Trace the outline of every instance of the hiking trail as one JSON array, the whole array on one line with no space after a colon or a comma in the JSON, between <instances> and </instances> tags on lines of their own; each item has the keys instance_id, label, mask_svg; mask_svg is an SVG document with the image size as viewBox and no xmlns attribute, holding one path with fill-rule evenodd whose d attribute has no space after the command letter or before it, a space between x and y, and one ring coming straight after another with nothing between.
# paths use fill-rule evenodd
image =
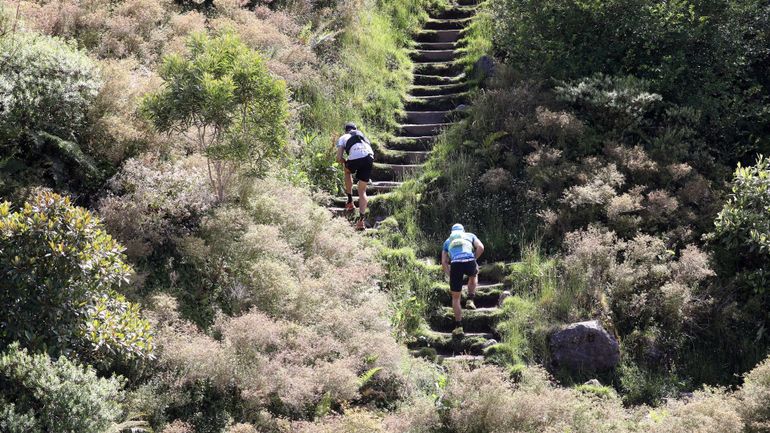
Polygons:
<instances>
[{"instance_id":1,"label":"hiking trail","mask_svg":"<svg viewBox=\"0 0 770 433\"><path fill-rule=\"evenodd\" d=\"M378 147L371 181L367 190L370 196L391 192L401 186L403 180L418 173L430 155L438 135L458 120L469 101L469 87L463 66L460 62L463 34L473 18L477 7L475 0L459 0L447 9L432 12L421 30L414 35L411 56L414 63L413 83L404 105L405 111L395 137ZM501 312L497 304L504 289L500 277L482 267L475 300L476 310L463 309L464 335L452 335L454 319L448 287L443 297L442 308L427 318L430 329L408 344L413 355L426 357L442 362L478 363L483 361L485 349L500 339L495 330L495 324ZM330 211L337 215L344 216L345 197L334 198ZM463 287L463 307L467 298L467 286ZM354 202L358 205L356 186L354 184Z\"/></svg>"}]
</instances>

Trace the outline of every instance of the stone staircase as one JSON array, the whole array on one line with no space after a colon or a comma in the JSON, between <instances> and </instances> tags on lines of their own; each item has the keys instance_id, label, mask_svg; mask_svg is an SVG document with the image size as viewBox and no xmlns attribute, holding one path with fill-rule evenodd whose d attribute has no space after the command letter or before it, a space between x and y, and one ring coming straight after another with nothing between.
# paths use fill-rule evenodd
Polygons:
<instances>
[{"instance_id":1,"label":"stone staircase","mask_svg":"<svg viewBox=\"0 0 770 433\"><path fill-rule=\"evenodd\" d=\"M366 192L371 196L392 192L402 184L403 180L418 173L430 155L437 136L460 118L464 107L469 101L469 88L463 66L459 61L464 29L469 25L476 10L476 0L458 0L455 5L445 10L435 12L415 36L411 54L414 65L414 79L409 93L404 102L404 113L396 135L377 148L372 179ZM463 309L464 334L453 334L454 319L448 286L443 289L442 307L428 318L430 328L409 344L412 354L444 362L478 363L483 361L485 349L496 343L495 325L501 312L497 305L504 288L498 272L487 272L482 268L475 301L477 310ZM346 197L338 197L333 200L330 210L343 217ZM467 286L463 288L463 306L467 295ZM358 205L356 186L354 186L354 201Z\"/></svg>"},{"instance_id":2,"label":"stone staircase","mask_svg":"<svg viewBox=\"0 0 770 433\"><path fill-rule=\"evenodd\" d=\"M424 331L413 341L408 346L414 356L419 356L445 363L452 362L477 363L483 362L486 349L499 341L495 326L502 313L499 304L505 290L501 274L497 265L481 267L475 300L476 310L463 309L463 334L453 334L454 316L451 306L451 297L448 287L443 287L440 308L428 317L429 329ZM463 285L462 306L464 307L467 297L467 285Z\"/></svg>"},{"instance_id":3,"label":"stone staircase","mask_svg":"<svg viewBox=\"0 0 770 433\"><path fill-rule=\"evenodd\" d=\"M475 0L458 0L457 4L447 9L433 13L420 32L414 35L414 44L411 54L414 64L414 82L404 102L405 111L401 117L400 124L395 136L380 144L376 152L372 180L367 190L369 196L391 192L400 186L404 180L418 173L429 156L437 136L460 117L462 108L468 103L469 90L463 68L459 62L463 31L470 22L475 12ZM344 215L345 197L333 198L330 210L337 215ZM355 185L354 194L358 193Z\"/></svg>"}]
</instances>

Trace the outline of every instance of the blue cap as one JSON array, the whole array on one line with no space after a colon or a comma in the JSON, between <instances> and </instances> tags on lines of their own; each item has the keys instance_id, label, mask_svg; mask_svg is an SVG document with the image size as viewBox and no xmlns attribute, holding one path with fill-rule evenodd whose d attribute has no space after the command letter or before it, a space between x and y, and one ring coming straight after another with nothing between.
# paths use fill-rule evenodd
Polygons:
<instances>
[{"instance_id":1,"label":"blue cap","mask_svg":"<svg viewBox=\"0 0 770 433\"><path fill-rule=\"evenodd\" d=\"M464 231L464 226L458 223L459 224L454 224L451 229L452 232L457 231Z\"/></svg>"}]
</instances>

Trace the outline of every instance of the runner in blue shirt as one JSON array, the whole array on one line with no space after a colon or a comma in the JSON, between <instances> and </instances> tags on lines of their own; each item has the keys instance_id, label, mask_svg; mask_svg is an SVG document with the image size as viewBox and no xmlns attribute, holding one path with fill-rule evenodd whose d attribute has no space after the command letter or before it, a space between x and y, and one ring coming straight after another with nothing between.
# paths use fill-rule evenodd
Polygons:
<instances>
[{"instance_id":1,"label":"runner in blue shirt","mask_svg":"<svg viewBox=\"0 0 770 433\"><path fill-rule=\"evenodd\" d=\"M451 229L451 233L448 239L444 242L441 261L444 272L449 276L453 310L455 318L455 332L462 333L462 319L461 298L464 275L468 275L468 300L465 308L475 309L474 297L478 279L478 268L477 259L484 253L484 244L472 233L465 232L464 227L460 224L454 224Z\"/></svg>"}]
</instances>

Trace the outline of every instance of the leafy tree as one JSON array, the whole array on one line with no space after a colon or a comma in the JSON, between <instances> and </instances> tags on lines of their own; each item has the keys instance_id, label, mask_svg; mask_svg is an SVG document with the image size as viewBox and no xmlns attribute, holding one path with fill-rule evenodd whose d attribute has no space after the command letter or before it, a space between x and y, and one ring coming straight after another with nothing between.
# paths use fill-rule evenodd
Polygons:
<instances>
[{"instance_id":1,"label":"leafy tree","mask_svg":"<svg viewBox=\"0 0 770 433\"><path fill-rule=\"evenodd\" d=\"M99 220L86 210L71 205L69 199L52 193L43 192L38 194L19 211L11 212L10 203L0 203L0 338L0 342L7 344L18 340L23 346L36 350L44 350L53 355L75 353L89 360L138 359L150 356L153 346L149 323L140 317L138 307L115 292L126 281L132 269L123 260L122 247L104 231Z\"/></svg>"},{"instance_id":2,"label":"leafy tree","mask_svg":"<svg viewBox=\"0 0 770 433\"><path fill-rule=\"evenodd\" d=\"M754 166L744 167L739 165L735 172L731 194L715 222L715 230L711 238L716 241L720 255L720 262L725 271L722 275L736 274L757 293L766 293L770 287L770 269L766 268L770 260L770 160L760 155Z\"/></svg>"},{"instance_id":3,"label":"leafy tree","mask_svg":"<svg viewBox=\"0 0 770 433\"><path fill-rule=\"evenodd\" d=\"M122 381L116 378L99 378L92 368L85 368L63 357L54 362L46 354L30 354L15 342L0 354L0 431L14 433L72 432L87 433L102 433L121 415Z\"/></svg>"},{"instance_id":4,"label":"leafy tree","mask_svg":"<svg viewBox=\"0 0 770 433\"><path fill-rule=\"evenodd\" d=\"M239 168L245 167L248 173L259 174L268 158L278 155L283 148L286 140L287 99L284 82L273 78L269 73L260 55L247 47L233 34L226 33L213 39L202 33L192 36L188 42L189 52L186 56L173 55L166 57L159 74L166 83L160 91L146 98L142 110L158 130L186 135L197 151L207 155L210 181L219 201L223 201L228 187Z\"/></svg>"}]
</instances>

